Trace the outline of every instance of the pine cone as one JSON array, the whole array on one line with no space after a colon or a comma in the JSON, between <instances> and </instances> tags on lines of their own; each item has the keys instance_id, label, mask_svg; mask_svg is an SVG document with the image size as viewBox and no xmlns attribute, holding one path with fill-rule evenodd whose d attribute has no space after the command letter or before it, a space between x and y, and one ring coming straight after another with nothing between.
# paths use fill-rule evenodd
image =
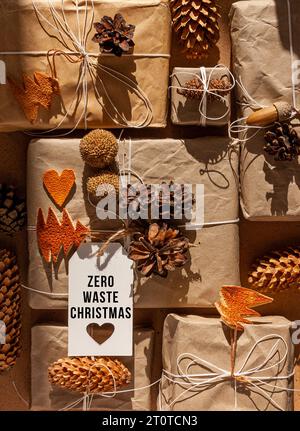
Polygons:
<instances>
[{"instance_id":1,"label":"pine cone","mask_svg":"<svg viewBox=\"0 0 300 431\"><path fill-rule=\"evenodd\" d=\"M19 355L21 347L20 343L21 321L21 298L20 294L21 289L20 284L19 270L16 261L16 257L10 252L6 250L0 250L0 319L6 326L6 343L0 346L0 372L2 372L13 366L16 362L16 360Z\"/></svg>"},{"instance_id":2,"label":"pine cone","mask_svg":"<svg viewBox=\"0 0 300 431\"><path fill-rule=\"evenodd\" d=\"M290 288L296 288L300 289L300 248L290 248L281 252L272 252L271 254L260 259L254 267L254 271L249 274L249 282L252 288L262 292L276 292Z\"/></svg>"},{"instance_id":3,"label":"pine cone","mask_svg":"<svg viewBox=\"0 0 300 431\"><path fill-rule=\"evenodd\" d=\"M170 4L174 29L181 43L184 47L184 51L188 59L199 59L207 56L209 48L214 46L217 42L219 38L219 29L218 20L220 16L218 6L216 0L170 0Z\"/></svg>"},{"instance_id":4,"label":"pine cone","mask_svg":"<svg viewBox=\"0 0 300 431\"><path fill-rule=\"evenodd\" d=\"M133 39L135 28L135 26L130 24L126 24L126 22L122 15L119 13L114 16L114 20L110 17L106 16L103 17L100 22L95 23L94 26L97 32L95 36L93 37L93 41L99 44L101 52L108 53L112 53L120 57L124 52L128 52L135 45L132 39Z\"/></svg>"},{"instance_id":5,"label":"pine cone","mask_svg":"<svg viewBox=\"0 0 300 431\"><path fill-rule=\"evenodd\" d=\"M210 80L209 85L209 89L210 93L207 93L207 98L210 102L216 98L216 95L225 96L229 94L231 90L231 83L227 77L224 77L220 79L214 79ZM183 88L177 90L178 94L184 95L187 99L201 99L203 96L203 84L199 78L193 78L185 83Z\"/></svg>"},{"instance_id":6,"label":"pine cone","mask_svg":"<svg viewBox=\"0 0 300 431\"><path fill-rule=\"evenodd\" d=\"M163 277L167 277L168 271L174 271L177 267L181 267L185 265L187 261L187 253L189 249L189 241L186 237L180 236L179 230L168 228L167 224L163 223L162 227L155 223L154 223L149 226L148 231L144 234L141 233L137 234L135 240L130 244L129 251L129 258L136 262L138 270L141 271L142 275L148 277L152 274L157 274Z\"/></svg>"},{"instance_id":7,"label":"pine cone","mask_svg":"<svg viewBox=\"0 0 300 431\"><path fill-rule=\"evenodd\" d=\"M264 139L265 137L266 144L264 147L264 151L269 154L274 156L275 161L291 161L297 159L300 154L300 139L297 134L296 130L290 124L286 123L275 122L272 130L265 133Z\"/></svg>"},{"instance_id":8,"label":"pine cone","mask_svg":"<svg viewBox=\"0 0 300 431\"><path fill-rule=\"evenodd\" d=\"M16 195L14 186L8 186L4 184L0 184L0 232L4 232L9 234L13 234L19 231L24 227L26 216L25 201Z\"/></svg>"},{"instance_id":9,"label":"pine cone","mask_svg":"<svg viewBox=\"0 0 300 431\"><path fill-rule=\"evenodd\" d=\"M125 385L129 384L131 380L131 374L124 364L118 360L105 357L99 357L94 360L89 357L75 357L73 358L66 358L60 359L51 365L48 369L48 375L50 383L61 387L62 388L83 393L88 393L93 394L107 392L111 392L120 388Z\"/></svg>"},{"instance_id":10,"label":"pine cone","mask_svg":"<svg viewBox=\"0 0 300 431\"><path fill-rule=\"evenodd\" d=\"M133 211L140 215L147 214L149 220L173 220L177 212L181 214L183 219L185 214L187 214L192 211L194 201L193 197L186 189L183 185L176 184L172 181L168 183L164 182L158 186L160 186L160 190L159 194L153 191L151 185L143 186L140 188L133 185L128 185L126 195L123 191L121 198L120 207L128 211Z\"/></svg>"}]
</instances>

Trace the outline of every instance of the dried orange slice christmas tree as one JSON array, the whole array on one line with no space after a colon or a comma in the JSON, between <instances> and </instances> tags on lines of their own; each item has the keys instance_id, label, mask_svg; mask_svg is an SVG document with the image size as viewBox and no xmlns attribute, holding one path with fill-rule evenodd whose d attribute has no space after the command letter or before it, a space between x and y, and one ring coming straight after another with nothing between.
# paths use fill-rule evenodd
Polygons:
<instances>
[{"instance_id":1,"label":"dried orange slice christmas tree","mask_svg":"<svg viewBox=\"0 0 300 431\"><path fill-rule=\"evenodd\" d=\"M220 302L216 302L215 305L221 316L222 321L231 328L243 331L243 325L251 323L246 317L261 316L258 312L252 309L255 307L273 302L273 299L269 297L250 289L232 285L231 285L221 287L220 296Z\"/></svg>"},{"instance_id":2,"label":"dried orange slice christmas tree","mask_svg":"<svg viewBox=\"0 0 300 431\"><path fill-rule=\"evenodd\" d=\"M16 99L20 105L26 117L31 123L36 123L38 116L39 108L42 107L49 110L54 96L60 93L58 81L54 78L47 74L42 72L35 72L32 78L24 73L23 78L23 85L20 85L10 78L8 80L12 91Z\"/></svg>"},{"instance_id":3,"label":"dried orange slice christmas tree","mask_svg":"<svg viewBox=\"0 0 300 431\"><path fill-rule=\"evenodd\" d=\"M75 227L74 226L72 220L66 209L63 209L62 221L60 222L53 210L49 208L47 219L46 221L41 207L38 211L37 224L37 233L39 249L43 257L47 263L51 262L56 263L61 250L62 250L66 258L73 249L77 249L85 238L89 233L89 229L78 220Z\"/></svg>"},{"instance_id":4,"label":"dried orange slice christmas tree","mask_svg":"<svg viewBox=\"0 0 300 431\"><path fill-rule=\"evenodd\" d=\"M274 300L273 299L250 289L232 285L222 286L220 293L220 301L215 303L215 305L221 316L221 320L232 329L231 332L231 377L239 381L240 377L235 376L235 367L237 348L237 337L238 331L243 331L245 326L243 325L253 323L245 317L258 317L261 315L252 308L270 303Z\"/></svg>"}]
</instances>

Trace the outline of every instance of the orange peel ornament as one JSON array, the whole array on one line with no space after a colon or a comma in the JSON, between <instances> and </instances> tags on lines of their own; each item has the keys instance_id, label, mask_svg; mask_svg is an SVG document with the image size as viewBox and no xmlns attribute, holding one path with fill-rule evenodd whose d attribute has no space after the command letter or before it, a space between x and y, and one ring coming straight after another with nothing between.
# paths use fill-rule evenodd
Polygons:
<instances>
[{"instance_id":1,"label":"orange peel ornament","mask_svg":"<svg viewBox=\"0 0 300 431\"><path fill-rule=\"evenodd\" d=\"M76 177L74 171L71 169L64 169L60 175L56 170L49 170L44 173L43 179L43 183L50 196L54 202L57 206L62 207L69 195L72 189L75 184Z\"/></svg>"},{"instance_id":2,"label":"orange peel ornament","mask_svg":"<svg viewBox=\"0 0 300 431\"><path fill-rule=\"evenodd\" d=\"M23 76L23 81L22 85L17 84L13 79L9 78L8 80L13 94L22 109L27 120L33 124L37 121L39 109L41 107L50 110L54 95L58 95L60 93L58 80L47 74L42 72L34 72L33 78L25 74Z\"/></svg>"},{"instance_id":3,"label":"orange peel ornament","mask_svg":"<svg viewBox=\"0 0 300 431\"><path fill-rule=\"evenodd\" d=\"M37 219L37 233L38 243L41 254L47 263L56 263L62 249L65 257L67 258L72 249L77 249L89 233L89 229L78 220L76 224L76 227L74 227L72 220L66 209L63 210L62 221L60 222L53 210L49 207L47 220L45 220L43 212L39 207Z\"/></svg>"},{"instance_id":4,"label":"orange peel ornament","mask_svg":"<svg viewBox=\"0 0 300 431\"><path fill-rule=\"evenodd\" d=\"M220 301L215 303L217 309L221 316L221 320L229 327L236 330L243 331L244 327L244 324L249 324L253 322L245 318L255 316L259 318L260 314L251 308L270 303L274 300L273 299L254 290L234 285L229 285L227 286L223 286L220 291Z\"/></svg>"}]
</instances>

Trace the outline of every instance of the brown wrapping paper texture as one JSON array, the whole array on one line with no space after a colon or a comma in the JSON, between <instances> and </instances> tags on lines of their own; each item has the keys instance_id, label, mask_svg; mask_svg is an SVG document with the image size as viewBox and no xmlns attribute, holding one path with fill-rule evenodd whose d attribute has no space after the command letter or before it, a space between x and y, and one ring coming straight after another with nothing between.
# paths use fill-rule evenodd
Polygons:
<instances>
[{"instance_id":1,"label":"brown wrapping paper texture","mask_svg":"<svg viewBox=\"0 0 300 431\"><path fill-rule=\"evenodd\" d=\"M110 0L95 0L94 22L99 21L104 15L113 16L118 12L122 13L128 23L136 25L134 54L117 58L113 56L99 56L99 63L124 75L131 80L129 84L140 88L147 96L153 109L152 127L166 127L167 91L169 72L169 59L171 38L170 13L166 0L126 0L122 1ZM51 73L46 54L49 50L75 50L72 44L64 34L69 49L63 47L55 37L50 37L46 32L57 35L56 31L40 16L40 22L44 25L45 32L38 20L31 0L3 0L0 6L0 28L1 52L28 52L28 55L0 55L0 59L5 62L8 77L21 82L23 73L31 76L37 71ZM47 129L56 128L73 129L84 111L84 99L82 95L76 101L75 93L81 71L80 63L72 63L61 55L57 55L56 60L57 75L60 85L62 100L56 96L50 112L40 110L38 121L34 126L28 122L13 96L9 85L0 85L0 130L8 131L30 129ZM88 95L87 119L89 128L102 127L123 127L112 120L121 121L112 105L131 123L138 124L146 117L146 109L141 99L136 96L131 88L123 86L118 79L114 79L102 70L98 76L104 82L109 98L99 83L97 86L104 108L100 106L95 96L95 89L88 73ZM77 23L76 2L72 0L64 0L66 21L77 37L79 31ZM95 54L99 53L99 46L92 41L95 31L93 26L87 40L86 52ZM34 1L39 11L53 24L51 14L47 3L38 0ZM80 1L79 6L79 17L83 33L84 21L85 1ZM92 1L88 0L88 24L92 19ZM61 16L61 2L57 0L52 3ZM65 119L65 109L71 106L70 115ZM83 117L78 128L85 128ZM78 55L71 58L77 61ZM96 54L92 59L98 59Z\"/></svg>"},{"instance_id":2,"label":"brown wrapping paper texture","mask_svg":"<svg viewBox=\"0 0 300 431\"><path fill-rule=\"evenodd\" d=\"M137 274L134 299L136 307L175 307L194 306L211 307L216 299L218 290L222 284L239 284L239 250L238 217L238 200L237 177L238 154L233 149L229 149L230 142L228 138L214 137L208 137L183 141L170 139L162 140L146 140L126 141L120 144L119 158L125 169L130 169L141 177L146 184L155 184L172 180L178 184L204 184L204 223L217 223L198 230L184 231L194 246L190 249L190 262L183 268L169 274L167 278L161 278L157 276L141 279ZM30 143L28 153L28 211L30 264L29 269L29 286L42 292L66 293L68 288L68 278L64 262L54 268L44 263L38 249L35 227L38 208L42 208L45 215L51 205L55 210L56 214L60 214L44 190L42 181L44 172L49 169L56 169L59 173L64 169L74 169L76 176L76 188L75 193L68 202L66 207L73 220L80 219L82 223L89 225L94 229L105 229L109 223L97 220L95 207L90 204L84 185L88 169L82 161L79 152L79 140L75 139L60 140L42 139ZM66 298L52 297L30 292L30 307L35 308L64 308L67 304ZM119 225L117 221L109 221L115 231ZM60 157L56 158L59 150Z\"/></svg>"},{"instance_id":3,"label":"brown wrapping paper texture","mask_svg":"<svg viewBox=\"0 0 300 431\"><path fill-rule=\"evenodd\" d=\"M31 410L60 410L66 407L82 397L80 393L64 390L49 383L48 378L48 367L54 362L59 359L67 356L68 332L68 328L64 326L58 326L50 325L37 325L32 328L31 359ZM151 388L146 388L135 392L133 388L140 388L145 387L151 384L151 374L153 355L154 332L152 329L136 328L134 334L135 353L134 357L119 357L120 361L122 361L132 374L132 381L130 385L119 390L132 389L132 392L117 394L114 398L94 397L91 410L151 410ZM75 408L78 410L82 409L82 403Z\"/></svg>"},{"instance_id":4,"label":"brown wrapping paper texture","mask_svg":"<svg viewBox=\"0 0 300 431\"><path fill-rule=\"evenodd\" d=\"M163 341L163 368L167 371L178 375L177 359L180 355L186 353L205 360L226 371L230 371L231 367L230 354L230 329L224 326L218 318L208 318L197 316L182 316L171 314L165 319ZM246 387L240 386L237 391L237 404L235 408L234 389L230 380L217 383L206 388L199 388L183 394L186 386L175 385L163 378L160 395L163 410L168 410L170 403L179 397L170 410L200 411L205 410L244 410L278 410L262 394L260 390L249 385ZM286 376L293 371L293 360L294 350L291 341L291 322L282 317L272 316L254 319L252 324L245 326L244 332L238 334L237 353L235 372L240 370L246 359L248 354L257 341L266 336L281 336L288 346L288 355L281 365L256 373L255 377L277 375ZM292 379L283 379L277 382L282 389L275 391L273 388L253 382L265 390L283 410L292 410L292 393L284 390L292 388ZM273 337L271 340L264 341L258 344L244 367L245 372L263 363L267 357L270 350L278 340ZM284 343L280 340L268 365L274 364L284 357L285 351ZM216 369L195 365L190 367L189 374L199 374L216 372ZM180 364L184 371L189 360L185 357ZM268 384L272 385L275 381L271 380Z\"/></svg>"},{"instance_id":5,"label":"brown wrapping paper texture","mask_svg":"<svg viewBox=\"0 0 300 431\"><path fill-rule=\"evenodd\" d=\"M290 0L291 10L291 30L293 41L293 57L290 50L289 26L287 1L261 0L240 1L233 4L231 12L231 32L233 56L233 68L236 78L241 81L251 97L259 104L263 106L269 106L278 101L284 101L293 105L292 75L294 72L296 107L300 108L300 96L299 92L300 78L300 68L299 31L300 5L297 0ZM300 221L300 211L299 200L300 196L299 165L299 159L292 162L275 162L272 156L267 155L263 150L265 129L241 146L241 206L246 219L257 221L269 221L273 220L282 221L291 220ZM245 102L245 96L241 88L237 85L237 95L239 100ZM239 115L243 117L254 111L244 106ZM246 136L250 137L254 133L251 129ZM299 124L299 120L295 120L295 125ZM299 135L300 128L296 127ZM292 63L294 68L292 73Z\"/></svg>"}]
</instances>

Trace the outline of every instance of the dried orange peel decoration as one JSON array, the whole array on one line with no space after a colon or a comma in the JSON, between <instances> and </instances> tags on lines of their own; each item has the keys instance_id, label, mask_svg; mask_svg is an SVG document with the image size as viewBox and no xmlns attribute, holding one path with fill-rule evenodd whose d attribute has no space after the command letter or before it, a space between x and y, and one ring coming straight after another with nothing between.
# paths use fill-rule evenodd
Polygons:
<instances>
[{"instance_id":1,"label":"dried orange peel decoration","mask_svg":"<svg viewBox=\"0 0 300 431\"><path fill-rule=\"evenodd\" d=\"M258 317L261 315L256 311L251 308L271 303L274 299L250 289L238 286L230 285L227 286L223 286L220 291L220 301L215 303L217 309L221 316L221 320L228 326L233 329L240 331L244 331L244 324L253 323L249 320L245 317Z\"/></svg>"},{"instance_id":2,"label":"dried orange peel decoration","mask_svg":"<svg viewBox=\"0 0 300 431\"><path fill-rule=\"evenodd\" d=\"M65 257L68 257L69 253L74 249L78 248L85 238L91 231L79 221L77 221L75 228L72 220L66 209L63 208L62 221L60 222L53 210L49 208L47 220L45 220L43 212L39 207L37 219L37 235L40 252L47 263L56 263L62 250Z\"/></svg>"},{"instance_id":3,"label":"dried orange peel decoration","mask_svg":"<svg viewBox=\"0 0 300 431\"><path fill-rule=\"evenodd\" d=\"M44 173L43 179L43 183L50 196L54 202L57 206L62 207L70 194L72 189L75 184L75 180L76 180L74 171L71 169L64 169L60 175L56 170L49 170Z\"/></svg>"},{"instance_id":4,"label":"dried orange peel decoration","mask_svg":"<svg viewBox=\"0 0 300 431\"><path fill-rule=\"evenodd\" d=\"M25 74L23 76L23 83L20 85L10 78L8 80L13 94L22 109L27 120L33 124L37 121L40 106L50 111L52 101L54 96L60 93L58 80L47 74L42 72L34 72L33 78Z\"/></svg>"}]
</instances>

